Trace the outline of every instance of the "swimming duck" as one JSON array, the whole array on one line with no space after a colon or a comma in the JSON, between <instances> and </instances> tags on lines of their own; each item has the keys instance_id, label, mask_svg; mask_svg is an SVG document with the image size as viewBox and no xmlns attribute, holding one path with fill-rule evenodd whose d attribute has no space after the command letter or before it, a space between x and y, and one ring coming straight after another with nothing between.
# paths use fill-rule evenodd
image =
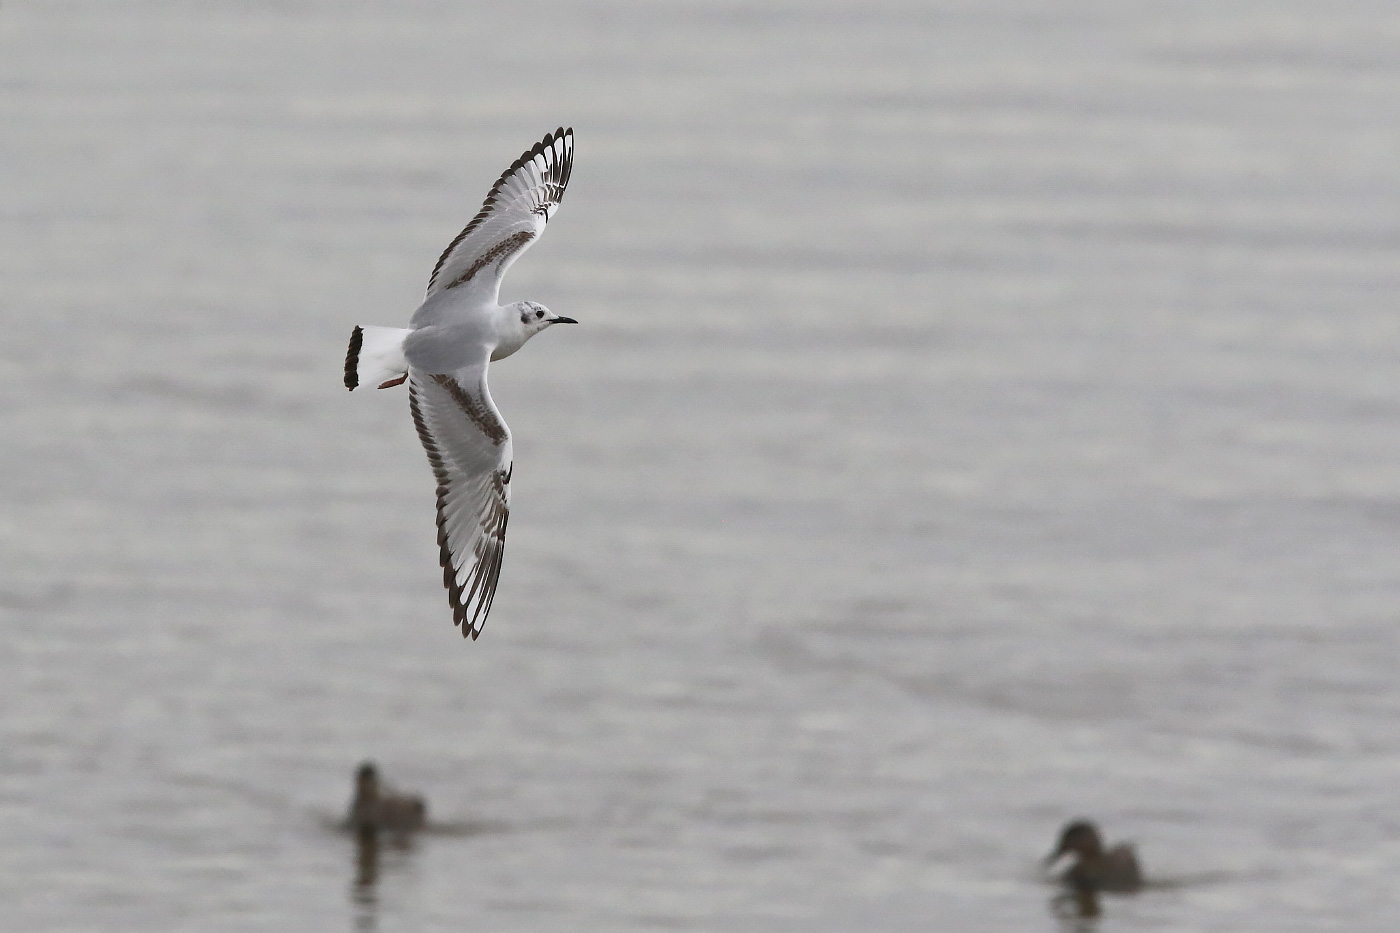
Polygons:
<instances>
[{"instance_id":1,"label":"swimming duck","mask_svg":"<svg viewBox=\"0 0 1400 933\"><path fill-rule=\"evenodd\" d=\"M426 804L421 796L398 793L386 785L381 785L375 765L367 761L359 766L356 775L355 795L347 818L348 827L361 835L373 835L379 832L389 832L401 836L422 829L426 821Z\"/></svg>"},{"instance_id":2,"label":"swimming duck","mask_svg":"<svg viewBox=\"0 0 1400 933\"><path fill-rule=\"evenodd\" d=\"M1133 847L1123 842L1106 851L1097 827L1089 820L1076 820L1064 826L1055 849L1044 861L1048 869L1066 855L1075 855L1078 859L1058 877L1061 882L1076 891L1128 893L1139 891L1143 885L1142 875Z\"/></svg>"}]
</instances>

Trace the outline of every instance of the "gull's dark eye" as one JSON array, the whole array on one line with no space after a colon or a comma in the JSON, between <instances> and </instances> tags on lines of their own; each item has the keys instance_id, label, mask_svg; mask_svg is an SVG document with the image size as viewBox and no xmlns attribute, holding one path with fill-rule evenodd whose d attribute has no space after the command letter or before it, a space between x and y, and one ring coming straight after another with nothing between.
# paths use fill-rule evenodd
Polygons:
<instances>
[{"instance_id":1,"label":"gull's dark eye","mask_svg":"<svg viewBox=\"0 0 1400 933\"><path fill-rule=\"evenodd\" d=\"M535 315L537 319L542 317L544 312L542 311L544 310L537 310Z\"/></svg>"}]
</instances>

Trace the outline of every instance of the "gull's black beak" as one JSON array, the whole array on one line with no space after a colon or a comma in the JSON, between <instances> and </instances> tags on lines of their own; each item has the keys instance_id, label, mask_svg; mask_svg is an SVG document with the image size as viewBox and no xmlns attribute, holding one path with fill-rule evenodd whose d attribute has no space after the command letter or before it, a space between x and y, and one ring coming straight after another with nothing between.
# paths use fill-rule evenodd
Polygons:
<instances>
[{"instance_id":1,"label":"gull's black beak","mask_svg":"<svg viewBox=\"0 0 1400 933\"><path fill-rule=\"evenodd\" d=\"M578 322L574 319L563 316L559 316L552 318L550 323L556 323L577 324Z\"/></svg>"}]
</instances>

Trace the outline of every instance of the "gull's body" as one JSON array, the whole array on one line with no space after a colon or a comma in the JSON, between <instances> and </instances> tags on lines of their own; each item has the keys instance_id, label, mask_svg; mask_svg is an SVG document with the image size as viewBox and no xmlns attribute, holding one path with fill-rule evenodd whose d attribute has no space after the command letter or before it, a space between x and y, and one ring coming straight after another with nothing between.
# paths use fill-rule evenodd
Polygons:
<instances>
[{"instance_id":1,"label":"gull's body","mask_svg":"<svg viewBox=\"0 0 1400 933\"><path fill-rule=\"evenodd\" d=\"M345 385L352 390L362 383L388 388L408 380L412 417L436 478L440 557L455 623L474 639L480 634L497 588L508 516L513 459L510 432L491 397L487 383L488 363L512 355L531 337L555 323L577 323L530 301L499 304L499 285L506 269L540 234L557 209L571 174L573 131L560 129L523 154L495 183L478 214L444 251L433 271L425 300L412 316L409 328L355 327L345 365Z\"/></svg>"}]
</instances>

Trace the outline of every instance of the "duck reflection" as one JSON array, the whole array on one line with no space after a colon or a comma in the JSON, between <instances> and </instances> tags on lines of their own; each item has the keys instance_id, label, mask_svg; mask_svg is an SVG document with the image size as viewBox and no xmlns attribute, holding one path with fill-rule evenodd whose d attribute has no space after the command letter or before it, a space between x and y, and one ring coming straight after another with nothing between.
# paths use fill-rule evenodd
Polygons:
<instances>
[{"instance_id":1,"label":"duck reflection","mask_svg":"<svg viewBox=\"0 0 1400 933\"><path fill-rule=\"evenodd\" d=\"M373 908L377 901L374 885L379 882L379 836L373 832L357 832L354 842L354 886L351 896L360 908Z\"/></svg>"},{"instance_id":2,"label":"duck reflection","mask_svg":"<svg viewBox=\"0 0 1400 933\"><path fill-rule=\"evenodd\" d=\"M1082 933L1095 929L1095 921L1101 914L1097 892L1087 889L1079 889L1069 888L1055 895L1050 902L1051 913L1058 918L1066 929Z\"/></svg>"}]
</instances>

